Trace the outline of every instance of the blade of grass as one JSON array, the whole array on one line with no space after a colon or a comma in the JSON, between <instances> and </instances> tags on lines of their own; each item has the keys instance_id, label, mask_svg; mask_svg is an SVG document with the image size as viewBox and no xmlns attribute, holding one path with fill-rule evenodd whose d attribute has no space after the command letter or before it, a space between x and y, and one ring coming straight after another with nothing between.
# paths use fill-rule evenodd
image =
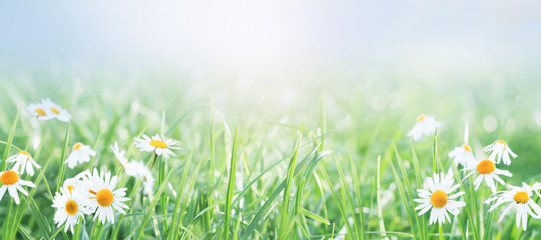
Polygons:
<instances>
[{"instance_id":1,"label":"blade of grass","mask_svg":"<svg viewBox=\"0 0 541 240\"><path fill-rule=\"evenodd\" d=\"M271 208L274 204L274 201L279 195L285 187L286 181L285 183L285 179L274 191L269 197L262 207L258 211L248 226L243 234L242 233L241 239L249 239L249 237L254 231L256 227L263 218ZM316 145L311 151L297 166L295 170L295 176L302 169L304 168L304 165L309 164L304 174L311 173L319 161L326 156L330 154L330 151L326 151L315 154L312 158L310 158L318 148Z\"/></svg>"},{"instance_id":2,"label":"blade of grass","mask_svg":"<svg viewBox=\"0 0 541 240\"><path fill-rule=\"evenodd\" d=\"M4 149L3 159L4 161L1 161L0 166L0 171L5 171L6 169L6 162L5 160L8 158L14 135L15 131L18 121L22 107L22 104L18 109L17 114L16 112L15 118L11 127L6 143L6 145Z\"/></svg>"},{"instance_id":3,"label":"blade of grass","mask_svg":"<svg viewBox=\"0 0 541 240\"><path fill-rule=\"evenodd\" d=\"M65 167L64 160L65 160L69 142L69 133L70 129L71 121L69 121L65 132L64 143L61 155L59 164L60 168L57 184L56 191L59 192L60 192L60 188L62 185L64 179Z\"/></svg>"},{"instance_id":4,"label":"blade of grass","mask_svg":"<svg viewBox=\"0 0 541 240\"><path fill-rule=\"evenodd\" d=\"M225 239L228 240L230 233L229 225L230 223L232 206L232 202L234 187L236 172L237 153L238 135L238 125L237 123L233 140L233 144L232 148L229 179L228 183L227 192L225 211L225 216L223 234L225 235Z\"/></svg>"},{"instance_id":5,"label":"blade of grass","mask_svg":"<svg viewBox=\"0 0 541 240\"><path fill-rule=\"evenodd\" d=\"M140 239L144 236L144 232L146 223L148 223L152 213L154 212L154 209L161 195L167 184L166 184L173 172L174 172L178 169L173 169L175 170L170 171L164 179L164 181L160 186L158 190L155 195L156 195L152 201L147 208L147 211L141 224L139 227L139 232L137 235L136 239Z\"/></svg>"},{"instance_id":6,"label":"blade of grass","mask_svg":"<svg viewBox=\"0 0 541 240\"><path fill-rule=\"evenodd\" d=\"M286 238L288 231L286 230L290 225L289 208L291 185L292 187L296 162L299 148L302 137L302 129L299 133L293 154L288 166L287 173L285 181L286 181L286 185L284 189L283 195L282 206L280 212L280 219L278 229L278 235L280 239ZM303 129L303 127L300 128Z\"/></svg>"}]
</instances>

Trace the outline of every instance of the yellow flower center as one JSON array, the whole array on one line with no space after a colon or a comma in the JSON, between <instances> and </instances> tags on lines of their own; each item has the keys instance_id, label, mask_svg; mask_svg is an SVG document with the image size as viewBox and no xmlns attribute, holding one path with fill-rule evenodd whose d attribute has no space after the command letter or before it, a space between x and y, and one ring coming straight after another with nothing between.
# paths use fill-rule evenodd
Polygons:
<instances>
[{"instance_id":1,"label":"yellow flower center","mask_svg":"<svg viewBox=\"0 0 541 240\"><path fill-rule=\"evenodd\" d=\"M97 192L99 193L96 194L96 198L99 205L103 207L106 207L112 204L114 199L113 194L109 189L103 189Z\"/></svg>"},{"instance_id":2,"label":"yellow flower center","mask_svg":"<svg viewBox=\"0 0 541 240\"><path fill-rule=\"evenodd\" d=\"M514 196L514 200L518 203L522 204L526 203L529 199L529 197L527 193L523 191L519 191L521 192L517 192Z\"/></svg>"},{"instance_id":3,"label":"yellow flower center","mask_svg":"<svg viewBox=\"0 0 541 240\"><path fill-rule=\"evenodd\" d=\"M431 201L432 205L436 208L441 208L445 206L447 204L448 198L447 194L443 191L441 190L437 190L435 191L434 191L431 197Z\"/></svg>"},{"instance_id":4,"label":"yellow flower center","mask_svg":"<svg viewBox=\"0 0 541 240\"><path fill-rule=\"evenodd\" d=\"M497 140L493 142L495 143L499 143L507 146L507 143L504 141L500 140Z\"/></svg>"},{"instance_id":5,"label":"yellow flower center","mask_svg":"<svg viewBox=\"0 0 541 240\"><path fill-rule=\"evenodd\" d=\"M481 174L489 174L495 171L495 164L490 160L482 160L477 166L477 171Z\"/></svg>"},{"instance_id":6,"label":"yellow flower center","mask_svg":"<svg viewBox=\"0 0 541 240\"><path fill-rule=\"evenodd\" d=\"M50 107L52 108L50 109L53 113L58 114L60 113L58 109L54 107Z\"/></svg>"},{"instance_id":7,"label":"yellow flower center","mask_svg":"<svg viewBox=\"0 0 541 240\"><path fill-rule=\"evenodd\" d=\"M5 171L0 177L0 181L2 184L3 185L12 185L18 182L18 176L16 172L11 170L7 170L9 171Z\"/></svg>"},{"instance_id":8,"label":"yellow flower center","mask_svg":"<svg viewBox=\"0 0 541 240\"><path fill-rule=\"evenodd\" d=\"M31 157L31 156L28 152L24 151L20 151L16 154L23 154L29 156L27 157Z\"/></svg>"},{"instance_id":9,"label":"yellow flower center","mask_svg":"<svg viewBox=\"0 0 541 240\"><path fill-rule=\"evenodd\" d=\"M151 140L150 143L150 145L157 148L161 148L164 149L168 147L166 143L164 141L158 140Z\"/></svg>"},{"instance_id":10,"label":"yellow flower center","mask_svg":"<svg viewBox=\"0 0 541 240\"><path fill-rule=\"evenodd\" d=\"M69 191L71 195L72 191L74 188L72 185L68 185L68 186L66 187Z\"/></svg>"},{"instance_id":11,"label":"yellow flower center","mask_svg":"<svg viewBox=\"0 0 541 240\"><path fill-rule=\"evenodd\" d=\"M70 215L74 215L76 214L78 210L78 206L76 202L72 200L68 200L66 203L65 208L66 212Z\"/></svg>"},{"instance_id":12,"label":"yellow flower center","mask_svg":"<svg viewBox=\"0 0 541 240\"><path fill-rule=\"evenodd\" d=\"M467 144L463 144L465 145L462 145L462 149L463 147L466 151L471 152L472 152L472 151L471 147Z\"/></svg>"},{"instance_id":13,"label":"yellow flower center","mask_svg":"<svg viewBox=\"0 0 541 240\"><path fill-rule=\"evenodd\" d=\"M82 146L83 146L83 144L79 142L77 143L73 146L73 150L77 150L78 149Z\"/></svg>"},{"instance_id":14,"label":"yellow flower center","mask_svg":"<svg viewBox=\"0 0 541 240\"><path fill-rule=\"evenodd\" d=\"M46 116L46 112L41 108L38 108L34 110L38 115L42 117Z\"/></svg>"},{"instance_id":15,"label":"yellow flower center","mask_svg":"<svg viewBox=\"0 0 541 240\"><path fill-rule=\"evenodd\" d=\"M419 122L423 120L427 117L425 114L420 115L417 119L417 122Z\"/></svg>"}]
</instances>

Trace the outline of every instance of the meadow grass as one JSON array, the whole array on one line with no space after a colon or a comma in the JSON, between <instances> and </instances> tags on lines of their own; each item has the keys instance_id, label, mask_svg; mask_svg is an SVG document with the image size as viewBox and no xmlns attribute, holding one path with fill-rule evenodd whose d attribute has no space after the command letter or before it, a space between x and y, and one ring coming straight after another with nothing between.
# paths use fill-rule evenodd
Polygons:
<instances>
[{"instance_id":1,"label":"meadow grass","mask_svg":"<svg viewBox=\"0 0 541 240\"><path fill-rule=\"evenodd\" d=\"M231 85L213 82L172 81L173 76L153 76L134 81L112 81L120 76L102 76L83 81L68 81L72 76L67 73L55 80L39 81L7 74L2 80L0 126L3 170L10 165L3 160L21 150L27 150L42 167L34 176L22 176L36 184L17 206L7 193L0 202L0 221L3 239L347 239L537 239L541 221L530 217L527 232L516 228L514 214L508 216L500 223L496 222L501 210L488 214L489 205L483 204L492 192L484 185L474 192L472 177L462 180L465 174L448 159L449 151L463 143L465 122L470 124L469 141L476 154L481 154L481 149L496 139L505 139L519 156L508 168L515 176L504 180L510 184L531 183L539 179L538 163L541 119L534 103L539 98L531 88L516 88L500 94L499 89L516 85L508 82L499 82L491 87L485 87L487 81L471 82L465 80L460 87L448 82L441 86L435 83L399 81L340 81L331 85L325 81L289 86L297 91L293 101L284 101L280 91L291 91L278 84L269 86L266 92L256 90L244 92ZM115 224L94 222L90 216L77 225L74 234L54 226L52 200L65 179L91 168L106 169L119 176L119 185L127 188L129 210L126 215L115 214ZM414 200L426 177L436 172L445 172L451 167L465 194L462 198L466 205L458 216L442 226L428 224L427 214L418 217ZM153 196L143 195L141 180L126 175L110 148L116 140L129 158L153 165L152 172L156 179ZM133 144L133 137L162 133L168 138L179 140L181 149L175 150L176 156L169 159L138 151ZM47 96L70 111L73 117L69 124L54 120L37 121L23 107ZM443 124L436 134L415 142L405 136L421 112L436 116ZM98 153L88 162L70 170L63 163L76 141L91 146ZM495 130L487 131L487 119L490 115L498 121ZM39 73L30 78L39 79Z\"/></svg>"}]
</instances>

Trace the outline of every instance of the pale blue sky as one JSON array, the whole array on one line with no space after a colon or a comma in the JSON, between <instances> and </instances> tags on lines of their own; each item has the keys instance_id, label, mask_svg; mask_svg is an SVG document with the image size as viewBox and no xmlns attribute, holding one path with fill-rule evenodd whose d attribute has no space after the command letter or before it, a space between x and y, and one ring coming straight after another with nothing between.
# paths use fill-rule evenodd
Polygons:
<instances>
[{"instance_id":1,"label":"pale blue sky","mask_svg":"<svg viewBox=\"0 0 541 240\"><path fill-rule=\"evenodd\" d=\"M63 62L122 64L133 62L149 62L172 61L187 65L220 65L248 67L257 67L278 64L330 64L371 63L434 64L497 63L506 64L540 58L541 28L541 4L537 1L397 1L307 1L196 1L183 2L171 1L78 1L4 1L0 5L0 64L46 64L54 61Z\"/></svg>"}]
</instances>

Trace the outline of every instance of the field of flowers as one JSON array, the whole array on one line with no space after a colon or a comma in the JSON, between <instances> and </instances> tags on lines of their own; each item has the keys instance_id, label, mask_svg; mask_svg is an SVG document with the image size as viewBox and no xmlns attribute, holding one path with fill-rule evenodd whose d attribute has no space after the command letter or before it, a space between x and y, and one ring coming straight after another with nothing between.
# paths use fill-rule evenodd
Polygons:
<instances>
[{"instance_id":1,"label":"field of flowers","mask_svg":"<svg viewBox=\"0 0 541 240\"><path fill-rule=\"evenodd\" d=\"M372 78L336 76L335 80L323 79L293 83L285 81L266 82L264 87L243 88L251 83L213 80L213 74L195 80L188 74L150 72L132 80L117 72L106 75L90 74L82 78L68 71L51 77L49 73L36 71L21 75L4 73L1 79L0 146L0 239L466 239L539 239L541 223L541 175L539 170L541 151L541 98L536 90L541 84L527 80L510 81L474 76L453 82L401 79L394 76L381 76Z\"/></svg>"}]
</instances>

